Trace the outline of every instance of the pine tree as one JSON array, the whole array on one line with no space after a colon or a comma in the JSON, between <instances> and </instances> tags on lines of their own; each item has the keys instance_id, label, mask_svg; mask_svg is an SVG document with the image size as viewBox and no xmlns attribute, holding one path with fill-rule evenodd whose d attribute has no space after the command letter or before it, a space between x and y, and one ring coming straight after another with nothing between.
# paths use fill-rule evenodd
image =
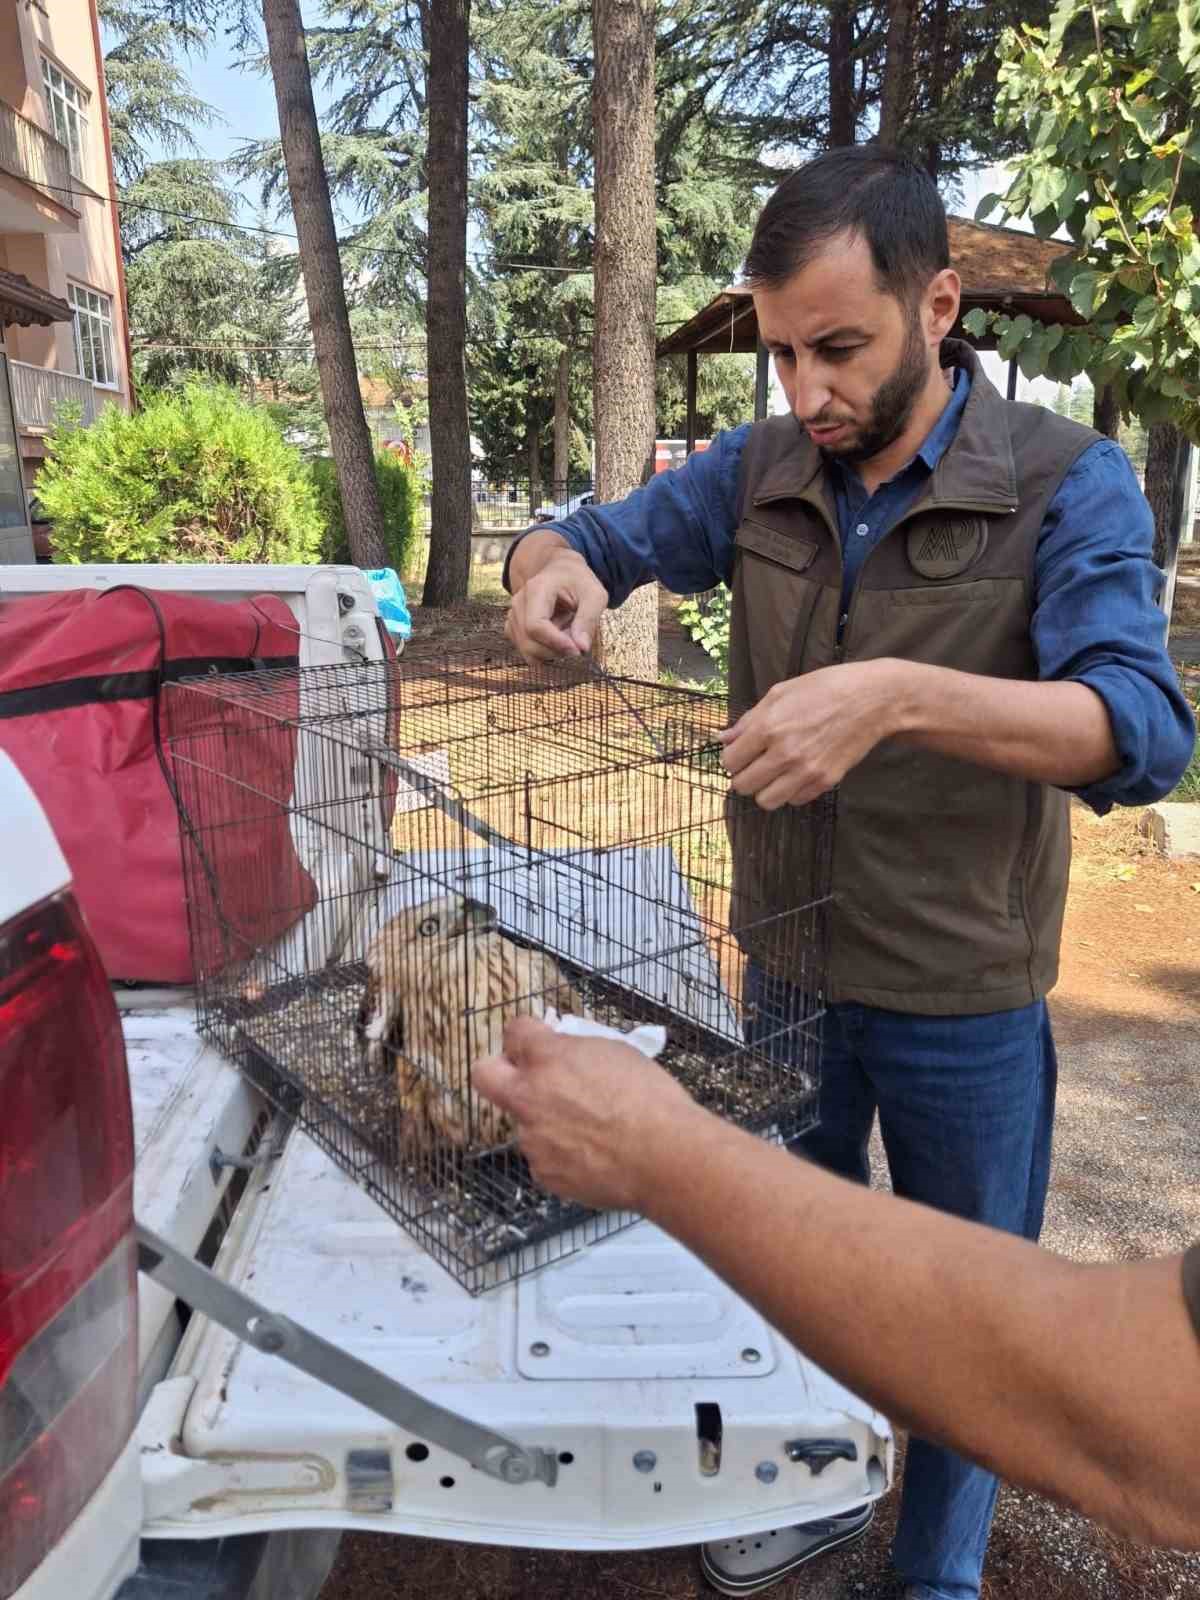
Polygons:
<instances>
[{"instance_id":1,"label":"pine tree","mask_svg":"<svg viewBox=\"0 0 1200 1600\"><path fill-rule=\"evenodd\" d=\"M288 285L268 270L265 239L241 228L238 199L219 163L200 158L195 131L217 121L213 110L193 92L179 60L202 53L209 39L203 20L167 20L151 0L106 0L100 11L108 44L104 64L136 380L139 389L151 389L193 371L241 385L278 370L283 353L265 348L294 338Z\"/></svg>"},{"instance_id":2,"label":"pine tree","mask_svg":"<svg viewBox=\"0 0 1200 1600\"><path fill-rule=\"evenodd\" d=\"M428 61L428 238L426 306L431 448L431 510L429 556L423 598L425 606L447 606L466 599L469 581L471 516L471 455L465 353L467 298L466 240L468 221L468 101L470 0L430 0L430 43Z\"/></svg>"},{"instance_id":3,"label":"pine tree","mask_svg":"<svg viewBox=\"0 0 1200 1600\"><path fill-rule=\"evenodd\" d=\"M654 439L656 254L654 62L655 48L653 0L593 0L595 173L595 314L593 372L597 500L606 502L626 495L652 472ZM597 649L603 665L614 673L647 680L657 677L657 586L651 583L603 619Z\"/></svg>"},{"instance_id":4,"label":"pine tree","mask_svg":"<svg viewBox=\"0 0 1200 1600\"><path fill-rule=\"evenodd\" d=\"M373 448L363 412L330 197L324 169L307 56L298 0L264 0L263 10L292 210L296 221L300 259L324 403L350 551L357 566L374 569L388 565L382 510L375 473Z\"/></svg>"}]
</instances>

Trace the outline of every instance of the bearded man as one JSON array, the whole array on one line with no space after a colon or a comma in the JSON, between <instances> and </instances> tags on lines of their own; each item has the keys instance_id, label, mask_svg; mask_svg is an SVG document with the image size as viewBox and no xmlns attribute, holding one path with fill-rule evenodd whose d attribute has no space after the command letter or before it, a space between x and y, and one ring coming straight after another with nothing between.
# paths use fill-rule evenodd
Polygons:
<instances>
[{"instance_id":1,"label":"bearded man","mask_svg":"<svg viewBox=\"0 0 1200 1600\"><path fill-rule=\"evenodd\" d=\"M897 1194L1035 1240L1040 1232L1049 1173L1057 1065L1045 1000L1056 979L1070 852L1070 794L1098 811L1160 799L1188 765L1195 730L1166 651L1150 512L1121 448L1073 421L999 395L968 345L953 339L961 285L949 262L946 216L932 179L902 155L868 145L826 153L780 184L760 216L745 267L764 339L792 412L731 432L615 505L594 505L521 539L509 556L510 636L529 660L588 651L600 613L655 578L679 593L732 584L730 690L734 721L723 741L733 788L768 810L802 804L839 785L830 979L818 1128L799 1142L802 1154L845 1177L868 1182L868 1137L876 1113ZM997 1480L939 1445L910 1439L893 1561L908 1600L977 1600ZM704 1547L703 1572L721 1592L749 1595L868 1528L872 1510L860 1508L759 1541ZM751 967L745 1001L763 1038L792 1019L787 977Z\"/></svg>"}]
</instances>

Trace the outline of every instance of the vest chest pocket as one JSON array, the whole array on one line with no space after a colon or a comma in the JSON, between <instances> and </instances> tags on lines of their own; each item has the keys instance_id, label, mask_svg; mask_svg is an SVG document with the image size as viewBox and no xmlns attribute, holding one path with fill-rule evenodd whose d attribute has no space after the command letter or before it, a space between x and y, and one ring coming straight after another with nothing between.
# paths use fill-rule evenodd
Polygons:
<instances>
[{"instance_id":1,"label":"vest chest pocket","mask_svg":"<svg viewBox=\"0 0 1200 1600\"><path fill-rule=\"evenodd\" d=\"M994 579L979 579L973 581L948 584L920 586L890 591L890 601L896 605L925 607L936 606L993 603L998 599L1002 591L1001 585Z\"/></svg>"},{"instance_id":2,"label":"vest chest pocket","mask_svg":"<svg viewBox=\"0 0 1200 1600\"><path fill-rule=\"evenodd\" d=\"M795 537L747 518L738 526L735 541L737 550L750 553L794 572L802 572L812 565L818 552L817 542L801 537Z\"/></svg>"},{"instance_id":3,"label":"vest chest pocket","mask_svg":"<svg viewBox=\"0 0 1200 1600\"><path fill-rule=\"evenodd\" d=\"M991 676L1022 679L1036 676L1024 582L1021 578L994 577L944 584L931 583L887 590L860 590L852 609L849 657L885 655Z\"/></svg>"},{"instance_id":4,"label":"vest chest pocket","mask_svg":"<svg viewBox=\"0 0 1200 1600\"><path fill-rule=\"evenodd\" d=\"M819 543L747 519L740 524L735 537L734 612L731 639L731 671L740 682L743 670L748 674L747 689L753 701L782 679L797 675L802 669L815 610L824 588L810 571L819 553Z\"/></svg>"}]
</instances>

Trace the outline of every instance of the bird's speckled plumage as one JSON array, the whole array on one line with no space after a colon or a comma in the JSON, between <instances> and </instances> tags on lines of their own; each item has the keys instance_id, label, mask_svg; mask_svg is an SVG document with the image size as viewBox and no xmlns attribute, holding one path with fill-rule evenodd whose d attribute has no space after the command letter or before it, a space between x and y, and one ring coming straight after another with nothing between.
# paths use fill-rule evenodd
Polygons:
<instances>
[{"instance_id":1,"label":"bird's speckled plumage","mask_svg":"<svg viewBox=\"0 0 1200 1600\"><path fill-rule=\"evenodd\" d=\"M540 1017L551 1006L560 1013L586 1014L581 1000L551 955L516 944L497 930L492 908L453 894L407 910L388 921L370 943L366 958L368 977L356 1029L367 1064L380 1070L393 1061L406 1136L412 1144L426 1143L433 1134L459 1147L489 1148L511 1139L514 1128L505 1114L475 1094L469 1083L471 1062L500 1050L505 1022L519 1013Z\"/></svg>"}]
</instances>

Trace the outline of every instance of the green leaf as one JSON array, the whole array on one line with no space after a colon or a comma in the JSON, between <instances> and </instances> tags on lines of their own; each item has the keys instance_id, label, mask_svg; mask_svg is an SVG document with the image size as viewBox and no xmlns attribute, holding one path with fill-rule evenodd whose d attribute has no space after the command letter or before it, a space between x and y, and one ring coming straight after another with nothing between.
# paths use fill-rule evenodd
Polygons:
<instances>
[{"instance_id":1,"label":"green leaf","mask_svg":"<svg viewBox=\"0 0 1200 1600\"><path fill-rule=\"evenodd\" d=\"M1141 420L1152 423L1170 420L1174 403L1157 387L1148 384L1142 388L1139 398L1138 413Z\"/></svg>"},{"instance_id":2,"label":"green leaf","mask_svg":"<svg viewBox=\"0 0 1200 1600\"><path fill-rule=\"evenodd\" d=\"M1015 356L1032 333L1034 324L1028 315L1022 314L1012 320L998 342L998 352L1002 360L1010 360Z\"/></svg>"},{"instance_id":3,"label":"green leaf","mask_svg":"<svg viewBox=\"0 0 1200 1600\"><path fill-rule=\"evenodd\" d=\"M1138 220L1142 220L1152 211L1158 208L1165 207L1171 199L1172 187L1169 183L1158 187L1151 192L1143 195L1136 200L1132 207L1133 214Z\"/></svg>"},{"instance_id":4,"label":"green leaf","mask_svg":"<svg viewBox=\"0 0 1200 1600\"><path fill-rule=\"evenodd\" d=\"M1060 48L1066 32L1074 18L1084 9L1076 0L1059 0L1051 16L1048 37L1048 47L1053 52L1057 52Z\"/></svg>"},{"instance_id":5,"label":"green leaf","mask_svg":"<svg viewBox=\"0 0 1200 1600\"><path fill-rule=\"evenodd\" d=\"M1075 374L1075 369L1071 360L1069 348L1060 343L1059 347L1048 354L1046 369L1047 377L1062 382L1069 381Z\"/></svg>"},{"instance_id":6,"label":"green leaf","mask_svg":"<svg viewBox=\"0 0 1200 1600\"><path fill-rule=\"evenodd\" d=\"M1044 166L1035 171L1032 177L1030 189L1029 208L1033 213L1040 213L1054 207L1067 187L1069 179L1066 172L1052 166Z\"/></svg>"},{"instance_id":7,"label":"green leaf","mask_svg":"<svg viewBox=\"0 0 1200 1600\"><path fill-rule=\"evenodd\" d=\"M1177 0L1177 19L1179 31L1179 60L1185 69L1189 69L1200 54L1200 7L1192 0Z\"/></svg>"},{"instance_id":8,"label":"green leaf","mask_svg":"<svg viewBox=\"0 0 1200 1600\"><path fill-rule=\"evenodd\" d=\"M985 336L988 330L989 320L989 315L983 308L975 307L963 319L963 329L971 338L979 339Z\"/></svg>"},{"instance_id":9,"label":"green leaf","mask_svg":"<svg viewBox=\"0 0 1200 1600\"><path fill-rule=\"evenodd\" d=\"M1085 270L1074 275L1069 285L1069 296L1073 307L1081 317L1090 318L1107 289L1107 276L1094 270Z\"/></svg>"},{"instance_id":10,"label":"green leaf","mask_svg":"<svg viewBox=\"0 0 1200 1600\"><path fill-rule=\"evenodd\" d=\"M999 207L1004 205L1005 197L997 193L988 193L983 196L976 209L975 216L975 221L982 221Z\"/></svg>"},{"instance_id":11,"label":"green leaf","mask_svg":"<svg viewBox=\"0 0 1200 1600\"><path fill-rule=\"evenodd\" d=\"M1075 365L1075 370L1079 372L1086 371L1093 356L1093 340L1089 333L1080 329L1073 329L1069 335L1066 343L1071 352Z\"/></svg>"},{"instance_id":12,"label":"green leaf","mask_svg":"<svg viewBox=\"0 0 1200 1600\"><path fill-rule=\"evenodd\" d=\"M1143 94L1131 100L1122 96L1117 101L1117 110L1126 121L1135 127L1149 146L1157 143L1162 119L1162 112L1156 103Z\"/></svg>"},{"instance_id":13,"label":"green leaf","mask_svg":"<svg viewBox=\"0 0 1200 1600\"><path fill-rule=\"evenodd\" d=\"M1078 270L1078 263L1074 257L1069 255L1064 255L1055 258L1050 267L1050 279L1053 285L1064 293L1069 294L1071 283Z\"/></svg>"},{"instance_id":14,"label":"green leaf","mask_svg":"<svg viewBox=\"0 0 1200 1600\"><path fill-rule=\"evenodd\" d=\"M1058 116L1052 108L1043 114L1032 142L1035 149L1045 145L1054 143L1058 125Z\"/></svg>"},{"instance_id":15,"label":"green leaf","mask_svg":"<svg viewBox=\"0 0 1200 1600\"><path fill-rule=\"evenodd\" d=\"M1020 370L1027 379L1031 380L1043 374L1045 367L1046 349L1045 330L1039 327L1024 343L1017 353L1017 357Z\"/></svg>"}]
</instances>

